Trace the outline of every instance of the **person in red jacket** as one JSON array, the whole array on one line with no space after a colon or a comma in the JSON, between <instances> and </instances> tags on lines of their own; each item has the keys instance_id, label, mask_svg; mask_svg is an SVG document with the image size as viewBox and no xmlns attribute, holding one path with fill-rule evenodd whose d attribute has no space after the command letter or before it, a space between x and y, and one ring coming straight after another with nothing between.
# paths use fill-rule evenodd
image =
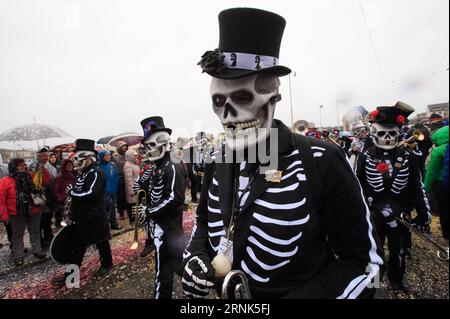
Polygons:
<instances>
[{"instance_id":1,"label":"person in red jacket","mask_svg":"<svg viewBox=\"0 0 450 319\"><path fill-rule=\"evenodd\" d=\"M24 244L23 240L25 229L27 227L30 237L32 252L36 258L42 259L46 257L41 248L40 239L40 208L33 205L32 193L34 192L34 186L30 176L27 171L26 165L24 159L12 159L8 166L9 176L5 177L0 180L0 220L10 223L12 230L12 249L15 266L22 266L24 263Z\"/></svg>"},{"instance_id":2,"label":"person in red jacket","mask_svg":"<svg viewBox=\"0 0 450 319\"><path fill-rule=\"evenodd\" d=\"M76 180L76 175L74 171L74 163L70 160L66 159L61 162L61 170L59 174L55 180L53 188L53 197L56 201L57 207L55 214L56 223L57 227L61 223L62 219L62 211L66 200L68 196L66 192L66 188L70 185L74 185Z\"/></svg>"}]
</instances>

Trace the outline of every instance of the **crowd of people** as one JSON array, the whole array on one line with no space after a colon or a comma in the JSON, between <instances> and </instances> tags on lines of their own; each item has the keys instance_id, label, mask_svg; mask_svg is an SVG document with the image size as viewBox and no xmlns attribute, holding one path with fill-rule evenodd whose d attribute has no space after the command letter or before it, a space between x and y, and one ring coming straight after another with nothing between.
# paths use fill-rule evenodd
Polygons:
<instances>
[{"instance_id":1,"label":"crowd of people","mask_svg":"<svg viewBox=\"0 0 450 319\"><path fill-rule=\"evenodd\" d=\"M219 294L233 291L233 287L223 287L225 277L237 271L245 281L247 297L262 298L373 298L375 287L369 287L375 276L386 273L393 291L407 291L404 280L406 259L412 248L410 231L402 225L404 215L421 233L429 233L432 211L439 213L443 237L448 241L448 120L432 118L429 123L408 126L408 118L415 110L405 103L399 102L392 106L378 106L362 122L354 123L352 135L316 130L305 132L306 137L274 118L276 105L281 99L279 77L288 75L292 70L279 64L279 50L286 21L280 15L257 9L237 8L223 11L219 16L221 35L219 48L205 53L199 64L203 71L212 77L210 91L214 110L226 132L215 140L201 132L192 139L193 143L170 143L172 130L166 126L162 117L154 116L141 121L143 136L141 145L134 149L122 141L113 154L108 150L98 151L93 140L77 139L73 153L63 160L47 148L40 149L35 163L27 167L23 159L15 158L10 161L0 182L0 217L7 227L14 262L18 267L24 264L24 232L28 230L33 254L37 258L46 258L45 252L51 242L63 241L65 255L58 257L56 251L51 252L53 259L81 266L87 246L96 245L100 256L99 276L108 272L113 266L110 244L111 230L121 229L116 217L145 225L147 239L142 257L155 250L155 299L168 299L172 297L174 274L181 276L184 295L189 298L204 298L214 289ZM196 221L187 245L184 238L182 220L186 202L185 195L188 186L191 190L191 202L197 204ZM52 221L58 229L63 219L73 235L69 238L53 238ZM268 146L261 158L252 158L249 151ZM63 285L71 273L67 272L54 282ZM383 244L387 240L389 256L386 264ZM277 158L275 168L265 156ZM256 41L261 33L265 35L264 41ZM132 208L138 204L142 206L139 211Z\"/></svg>"}]
</instances>

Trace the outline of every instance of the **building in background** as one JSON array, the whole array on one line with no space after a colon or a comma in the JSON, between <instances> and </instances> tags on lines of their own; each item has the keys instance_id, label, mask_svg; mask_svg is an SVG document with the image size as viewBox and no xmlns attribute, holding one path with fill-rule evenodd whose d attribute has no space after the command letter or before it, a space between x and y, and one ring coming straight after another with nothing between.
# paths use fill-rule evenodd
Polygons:
<instances>
[{"instance_id":1,"label":"building in background","mask_svg":"<svg viewBox=\"0 0 450 319\"><path fill-rule=\"evenodd\" d=\"M36 157L36 152L34 151L26 150L24 149L20 150L0 149L0 153L4 163L8 163L10 159L15 158L23 158L28 163L32 162Z\"/></svg>"}]
</instances>

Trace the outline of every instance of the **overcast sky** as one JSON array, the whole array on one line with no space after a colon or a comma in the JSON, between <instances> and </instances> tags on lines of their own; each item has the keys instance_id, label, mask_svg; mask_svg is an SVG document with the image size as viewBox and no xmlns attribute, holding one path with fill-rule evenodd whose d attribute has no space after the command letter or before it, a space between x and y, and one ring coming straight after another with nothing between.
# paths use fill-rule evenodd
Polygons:
<instances>
[{"instance_id":1,"label":"overcast sky","mask_svg":"<svg viewBox=\"0 0 450 319\"><path fill-rule=\"evenodd\" d=\"M34 122L59 126L73 135L72 139L80 137L95 138L130 131L140 131L139 120L152 115L162 115L167 125L175 130L174 135L190 135L201 129L211 132L220 132L219 122L212 110L209 94L209 78L196 65L204 51L216 48L218 43L218 13L225 8L244 6L270 10L283 16L287 21L279 62L290 67L297 75L291 77L294 118L319 123L319 105L324 104L323 125L337 125L336 99L340 101L339 110L341 116L347 108L359 105L372 109L379 105L392 105L398 100L406 101L422 113L429 104L449 101L449 0L326 0L258 1L230 0L174 1L94 0L76 1L54 0L0 0L0 132L12 127ZM282 101L277 107L275 116L290 125L289 82L286 76L282 81Z\"/></svg>"}]
</instances>

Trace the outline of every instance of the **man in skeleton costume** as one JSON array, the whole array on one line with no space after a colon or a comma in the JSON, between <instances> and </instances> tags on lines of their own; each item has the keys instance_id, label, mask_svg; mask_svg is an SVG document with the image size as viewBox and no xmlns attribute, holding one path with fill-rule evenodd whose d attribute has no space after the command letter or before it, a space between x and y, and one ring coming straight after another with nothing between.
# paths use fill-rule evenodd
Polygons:
<instances>
[{"instance_id":1,"label":"man in skeleton costume","mask_svg":"<svg viewBox=\"0 0 450 319\"><path fill-rule=\"evenodd\" d=\"M399 148L400 128L407 123L407 117L415 111L411 107L399 101L395 106L385 107L379 107L369 115L370 129L371 136L375 145L363 152L357 161L356 172L364 191L381 243L387 236L389 253L388 268L388 277L394 290L407 290L403 285L403 280L405 269L405 252L403 248L403 241L405 240L406 228L399 223L397 219L415 208L418 216L413 219L413 224L426 231L430 220L428 201L424 189L418 161L414 154L407 149Z\"/></svg>"},{"instance_id":2,"label":"man in skeleton costume","mask_svg":"<svg viewBox=\"0 0 450 319\"><path fill-rule=\"evenodd\" d=\"M143 144L145 148L144 158L153 164L151 168L144 172L145 176L140 179L140 187L144 187L147 192L147 207L145 213L138 217L143 225L146 221L150 227L149 236L153 238L156 249L155 260L156 274L154 299L172 299L173 274L181 272L180 266L184 244L182 222L183 208L185 197L185 181L182 167L178 164L172 163L169 146L171 130L165 127L162 117L150 117L141 122L144 132Z\"/></svg>"},{"instance_id":3,"label":"man in skeleton costume","mask_svg":"<svg viewBox=\"0 0 450 319\"><path fill-rule=\"evenodd\" d=\"M196 224L184 254L183 291L189 299L206 297L212 288L219 288L223 279L231 269L242 271L248 279L252 298L353 298L366 296L373 292L365 288L378 273L383 262L367 208L358 182L341 149L334 145L295 134L280 121L273 119L276 104L282 99L279 93L279 77L291 73L289 69L278 64L279 49L286 21L275 13L249 8L223 10L219 15L220 34L219 49L207 52L200 63L204 71L212 76L211 93L213 108L226 130L226 148L232 149L232 161L223 161L229 154L214 154L215 160L205 168L204 184L197 212ZM248 156L253 149L261 147L269 143L269 157L276 160L278 166L264 173L266 162L263 155L255 161Z\"/></svg>"},{"instance_id":4,"label":"man in skeleton costume","mask_svg":"<svg viewBox=\"0 0 450 319\"><path fill-rule=\"evenodd\" d=\"M75 185L69 185L66 191L71 198L72 202L71 211L69 214L69 222L74 228L73 242L67 244L67 250L72 249L73 253L70 263L81 267L85 252L88 246L95 244L99 252L101 265L98 275L106 274L113 266L111 251L109 241L111 237L106 210L106 181L102 170L95 165L97 153L95 149L95 142L91 140L78 139L76 142L75 154L73 158L75 169L79 172ZM65 275L55 280L55 283L61 285L65 283L68 272Z\"/></svg>"}]
</instances>

